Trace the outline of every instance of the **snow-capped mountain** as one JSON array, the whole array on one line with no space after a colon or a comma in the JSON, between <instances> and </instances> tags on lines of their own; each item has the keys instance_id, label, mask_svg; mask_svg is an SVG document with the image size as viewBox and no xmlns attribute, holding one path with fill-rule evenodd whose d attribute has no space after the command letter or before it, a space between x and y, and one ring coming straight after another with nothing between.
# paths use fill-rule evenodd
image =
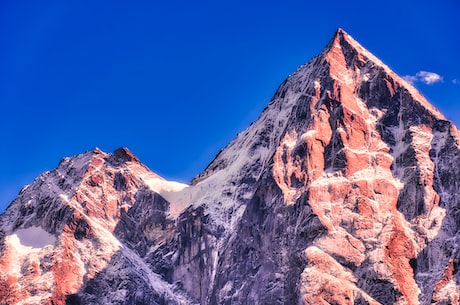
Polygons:
<instances>
[{"instance_id":1,"label":"snow-capped mountain","mask_svg":"<svg viewBox=\"0 0 460 305\"><path fill-rule=\"evenodd\" d=\"M417 91L340 28L321 53L286 79L258 119L232 141L190 185L166 181L148 169L128 149L120 149L111 154L96 150L62 160L56 169L41 175L29 186L25 187L0 218L0 304L460 304L460 186L459 131Z\"/></svg>"}]
</instances>

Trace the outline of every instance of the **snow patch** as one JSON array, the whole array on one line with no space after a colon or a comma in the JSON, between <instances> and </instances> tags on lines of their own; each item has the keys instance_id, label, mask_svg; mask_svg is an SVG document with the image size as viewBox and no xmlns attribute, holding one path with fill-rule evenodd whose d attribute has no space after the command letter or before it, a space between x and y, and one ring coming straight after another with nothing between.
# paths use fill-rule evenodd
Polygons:
<instances>
[{"instance_id":1,"label":"snow patch","mask_svg":"<svg viewBox=\"0 0 460 305\"><path fill-rule=\"evenodd\" d=\"M60 194L59 197L64 201L68 203L69 201L68 195L64 194Z\"/></svg>"},{"instance_id":2,"label":"snow patch","mask_svg":"<svg viewBox=\"0 0 460 305\"><path fill-rule=\"evenodd\" d=\"M365 73L362 78L364 82L365 80L365 82L369 81L370 77L370 74L369 73Z\"/></svg>"},{"instance_id":3,"label":"snow patch","mask_svg":"<svg viewBox=\"0 0 460 305\"><path fill-rule=\"evenodd\" d=\"M320 90L321 86L320 81L319 80L315 80L314 82L314 86L315 90Z\"/></svg>"},{"instance_id":4,"label":"snow patch","mask_svg":"<svg viewBox=\"0 0 460 305\"><path fill-rule=\"evenodd\" d=\"M17 231L9 236L9 240L11 245L13 245L18 252L26 254L32 251L38 251L47 246L52 246L54 247L56 240L55 236L50 234L44 230L40 227L28 227L30 228L16 230Z\"/></svg>"},{"instance_id":5,"label":"snow patch","mask_svg":"<svg viewBox=\"0 0 460 305\"><path fill-rule=\"evenodd\" d=\"M301 135L301 139L304 143L305 142L310 138L314 137L317 133L317 130L313 129L311 130L310 130L306 132Z\"/></svg>"},{"instance_id":6,"label":"snow patch","mask_svg":"<svg viewBox=\"0 0 460 305\"><path fill-rule=\"evenodd\" d=\"M150 178L146 177L144 180L152 190L160 194L160 195L164 194L166 195L170 193L174 193L182 191L185 188L189 186L187 185L182 183L171 181L163 180L165 179L154 177L156 178Z\"/></svg>"},{"instance_id":7,"label":"snow patch","mask_svg":"<svg viewBox=\"0 0 460 305\"><path fill-rule=\"evenodd\" d=\"M169 214L174 217L176 217L186 209L190 204L192 197L192 189L189 185L173 181L168 181L161 178L157 176L147 174L142 177L143 180L151 190L159 194L170 203L170 209Z\"/></svg>"},{"instance_id":8,"label":"snow patch","mask_svg":"<svg viewBox=\"0 0 460 305\"><path fill-rule=\"evenodd\" d=\"M24 266L28 265L32 262L39 262L40 258L54 251L56 239L54 236L45 231L40 227L30 227L25 229L20 229L5 238L5 243L9 253L15 259L10 265L7 272L18 277L22 277L27 270ZM46 274L42 274L43 278L47 276Z\"/></svg>"}]
</instances>

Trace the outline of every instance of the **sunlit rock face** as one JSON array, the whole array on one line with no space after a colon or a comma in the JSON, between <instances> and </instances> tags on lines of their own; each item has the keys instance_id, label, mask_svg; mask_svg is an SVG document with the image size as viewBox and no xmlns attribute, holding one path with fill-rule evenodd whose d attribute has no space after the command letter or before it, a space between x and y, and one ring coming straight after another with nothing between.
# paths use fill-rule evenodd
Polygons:
<instances>
[{"instance_id":1,"label":"sunlit rock face","mask_svg":"<svg viewBox=\"0 0 460 305\"><path fill-rule=\"evenodd\" d=\"M460 299L460 185L459 132L424 97L340 28L321 53L286 79L258 119L232 141L189 186L167 181L150 171L128 149L120 149L111 154L96 150L61 161L57 169L43 174L22 191L0 218L0 304L457 304Z\"/></svg>"},{"instance_id":2,"label":"sunlit rock face","mask_svg":"<svg viewBox=\"0 0 460 305\"><path fill-rule=\"evenodd\" d=\"M166 182L148 169L127 149L119 149L111 155L96 149L77 156L63 159L56 169L41 175L30 185L25 187L0 218L1 229L0 242L0 304L104 304L139 301L149 305L155 299L180 303L185 298L172 292L173 287L151 271L147 265L138 255L144 251L140 246L149 241L151 246L163 238L161 234L172 223L166 219L171 206L159 193L168 188L179 189L179 184ZM139 218L139 208L142 213L149 221ZM144 293L138 297L136 289L143 289Z\"/></svg>"}]
</instances>

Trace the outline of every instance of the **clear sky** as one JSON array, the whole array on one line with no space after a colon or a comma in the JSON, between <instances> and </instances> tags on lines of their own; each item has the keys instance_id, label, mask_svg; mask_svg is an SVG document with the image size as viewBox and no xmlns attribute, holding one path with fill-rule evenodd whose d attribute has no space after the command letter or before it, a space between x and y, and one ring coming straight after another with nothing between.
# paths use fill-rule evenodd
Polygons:
<instances>
[{"instance_id":1,"label":"clear sky","mask_svg":"<svg viewBox=\"0 0 460 305\"><path fill-rule=\"evenodd\" d=\"M430 101L459 126L460 122L460 6L459 0L419 1L390 0L386 1L269 1L232 0L212 1L115 1L48 1L1 0L0 9L0 212L16 196L21 187L32 182L41 172L55 168L62 157L75 155L97 147L107 152L126 145L150 168L167 179L186 182L205 168L217 152L237 134L255 120L282 81L299 66L320 52L337 28L341 27L399 74L412 81Z\"/></svg>"}]
</instances>

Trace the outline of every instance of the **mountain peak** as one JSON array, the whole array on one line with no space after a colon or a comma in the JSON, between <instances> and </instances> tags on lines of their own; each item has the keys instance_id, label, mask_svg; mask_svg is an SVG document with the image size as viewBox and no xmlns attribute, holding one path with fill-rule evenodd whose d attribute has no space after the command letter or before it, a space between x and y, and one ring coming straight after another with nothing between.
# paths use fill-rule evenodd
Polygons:
<instances>
[{"instance_id":1,"label":"mountain peak","mask_svg":"<svg viewBox=\"0 0 460 305\"><path fill-rule=\"evenodd\" d=\"M284 81L258 119L232 141L189 186L164 180L146 167L125 147L108 154L98 150L64 159L56 169L42 175L23 191L0 218L0 304L96 304L240 304L422 304L457 304L460 299L460 195L458 183L460 179L459 133L422 95L363 47L342 29L338 29L332 39L319 55L301 67ZM29 242L36 235L43 240L39 243Z\"/></svg>"},{"instance_id":2,"label":"mountain peak","mask_svg":"<svg viewBox=\"0 0 460 305\"><path fill-rule=\"evenodd\" d=\"M346 31L341 28L338 28L335 32L331 40L331 41L336 42L334 41L339 41L339 43L341 39L347 38L351 38Z\"/></svg>"},{"instance_id":3,"label":"mountain peak","mask_svg":"<svg viewBox=\"0 0 460 305\"><path fill-rule=\"evenodd\" d=\"M388 73L392 73L391 69L387 66L379 59L365 48L357 41L345 31L341 28L338 28L332 38L321 53L331 65L342 65L346 69L354 69L359 68L369 61L382 68ZM339 78L344 75L340 75Z\"/></svg>"},{"instance_id":4,"label":"mountain peak","mask_svg":"<svg viewBox=\"0 0 460 305\"><path fill-rule=\"evenodd\" d=\"M327 53L333 49L334 48L338 48L347 47L354 46L352 47L358 46L358 48L362 48L363 47L344 30L342 28L338 28L335 32L330 40L327 44L322 53Z\"/></svg>"},{"instance_id":5,"label":"mountain peak","mask_svg":"<svg viewBox=\"0 0 460 305\"><path fill-rule=\"evenodd\" d=\"M114 151L114 155L119 158L129 162L130 161L140 162L140 161L129 149L125 147L120 147L122 148L119 148Z\"/></svg>"},{"instance_id":6,"label":"mountain peak","mask_svg":"<svg viewBox=\"0 0 460 305\"><path fill-rule=\"evenodd\" d=\"M354 70L362 68L367 62L371 62L373 66L377 66L383 69L384 72L394 78L399 82L412 91L417 91L417 90L403 80L395 73L381 60L363 46L342 28L338 28L331 39L321 52L320 56L324 57L331 65L341 65L345 68ZM418 97L422 95L417 92Z\"/></svg>"},{"instance_id":7,"label":"mountain peak","mask_svg":"<svg viewBox=\"0 0 460 305\"><path fill-rule=\"evenodd\" d=\"M329 73L332 78L340 84L350 87L353 83L358 90L366 83L370 85L370 83L379 79L386 79L386 85L394 87L391 91L394 93L400 89L408 92L416 102L426 109L438 119L447 120L442 113L435 107L411 84L407 82L396 73L380 59L364 47L356 40L344 30L342 28L338 28L332 38L320 54L320 57L324 58L329 64ZM374 79L369 78L369 71L381 71L373 74L379 77Z\"/></svg>"}]
</instances>

